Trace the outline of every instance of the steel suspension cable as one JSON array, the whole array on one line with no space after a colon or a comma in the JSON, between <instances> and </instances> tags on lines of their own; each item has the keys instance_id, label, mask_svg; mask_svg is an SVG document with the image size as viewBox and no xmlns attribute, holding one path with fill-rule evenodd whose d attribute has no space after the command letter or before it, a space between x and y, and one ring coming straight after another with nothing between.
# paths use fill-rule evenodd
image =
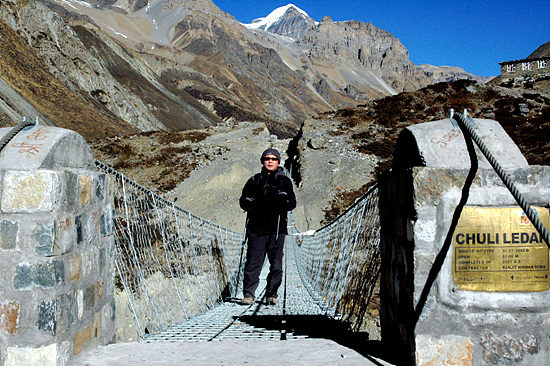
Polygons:
<instances>
[{"instance_id":1,"label":"steel suspension cable","mask_svg":"<svg viewBox=\"0 0 550 366\"><path fill-rule=\"evenodd\" d=\"M26 118L23 118L23 121L18 124L11 129L7 134L0 139L0 151L3 150L6 145L21 131L26 127L33 125L35 125L39 122L35 122L27 121Z\"/></svg>"},{"instance_id":2,"label":"steel suspension cable","mask_svg":"<svg viewBox=\"0 0 550 366\"><path fill-rule=\"evenodd\" d=\"M467 129L473 140L489 162L497 174L511 193L516 201L526 214L529 219L545 241L548 247L550 248L550 234L537 215L534 209L528 204L523 196L516 187L509 174L507 174L491 152L477 133L474 128L475 123L471 118L460 113L454 113L452 118Z\"/></svg>"}]
</instances>

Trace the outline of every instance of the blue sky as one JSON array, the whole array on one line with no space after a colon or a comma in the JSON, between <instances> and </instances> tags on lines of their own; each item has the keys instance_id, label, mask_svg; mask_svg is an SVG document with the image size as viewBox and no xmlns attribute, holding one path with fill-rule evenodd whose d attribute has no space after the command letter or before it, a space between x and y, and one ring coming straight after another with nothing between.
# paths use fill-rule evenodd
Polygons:
<instances>
[{"instance_id":1,"label":"blue sky","mask_svg":"<svg viewBox=\"0 0 550 366\"><path fill-rule=\"evenodd\" d=\"M375 26L390 32L403 43L408 50L411 61L417 64L427 63L438 66L458 66L476 75L495 76L500 74L499 62L525 58L541 45L550 41L550 0L517 0L513 1L479 0L457 0L453 1L441 0L391 0L379 1L351 0L346 2L331 0L267 0L252 2L237 0L213 0L216 5L226 12L234 16L239 22L248 23L254 19L267 16L274 9L291 3L305 11L314 19L318 21L328 14L334 21L354 20L371 23Z\"/></svg>"}]
</instances>

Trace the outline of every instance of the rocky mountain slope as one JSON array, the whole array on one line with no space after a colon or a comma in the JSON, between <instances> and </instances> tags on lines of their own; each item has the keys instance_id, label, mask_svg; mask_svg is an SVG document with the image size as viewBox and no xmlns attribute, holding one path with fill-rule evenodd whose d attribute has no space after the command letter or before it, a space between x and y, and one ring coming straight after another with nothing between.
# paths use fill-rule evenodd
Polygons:
<instances>
[{"instance_id":1,"label":"rocky mountain slope","mask_svg":"<svg viewBox=\"0 0 550 366\"><path fill-rule=\"evenodd\" d=\"M303 229L314 228L335 215L376 178L376 172L388 168L396 135L407 124L446 118L449 109L468 108L473 116L498 119L505 126L532 163L547 163L536 141L547 147L538 137L546 134L548 80L529 80L513 89L471 81L435 84L416 90L422 83L441 79L450 82L461 75L460 69L413 65L408 58L405 47L390 34L369 24L356 22L334 22L327 17L317 23L295 7L287 7L281 15L270 18L264 27L243 26L208 0L170 1L43 1L5 0L0 3L1 32L0 59L0 123L11 126L24 115L38 116L45 123L74 129L94 144L98 157L142 183L186 203L191 211L203 209L206 216L215 212L209 204L187 201L183 188L176 189L182 181L190 187L200 186L210 174L207 167L216 167L218 178L211 180L222 184L224 202L235 202L242 182L257 166L257 150L276 145L294 162L294 177L306 206L300 208ZM255 150L248 152L238 144L248 140ZM255 127L244 127L239 121L261 123ZM233 165L250 158L247 169ZM218 196L214 185L208 195ZM235 225L235 220L227 219L227 225Z\"/></svg>"},{"instance_id":2,"label":"rocky mountain slope","mask_svg":"<svg viewBox=\"0 0 550 366\"><path fill-rule=\"evenodd\" d=\"M0 32L2 39L0 43L0 126L11 126L21 121L23 116L33 118L38 117L41 123L68 128L76 131L91 140L111 135L135 133L140 130L112 113L101 104L88 97L74 92L67 86L61 83L45 66L43 61L32 47L17 33L4 22L0 21Z\"/></svg>"},{"instance_id":3,"label":"rocky mountain slope","mask_svg":"<svg viewBox=\"0 0 550 366\"><path fill-rule=\"evenodd\" d=\"M12 124L24 115L33 118L37 116L49 124L61 120L52 109L38 98L31 109L25 109L24 102L28 96L24 84L39 83L40 73L46 73L49 79L57 81L67 93L122 127L119 131L181 130L206 127L223 122L256 121L265 123L271 132L283 137L292 137L304 119L322 112L351 107L403 91L411 91L442 80L449 81L459 78L480 79L459 69L417 66L410 62L406 48L389 33L367 23L353 22L334 22L328 17L316 22L295 6L288 6L278 10L279 16L269 16L270 27L243 25L208 0L41 0L29 2L25 0L5 0L0 3L0 22L14 31L9 40L22 46L35 66L20 85L12 82L14 78L7 73L0 76L8 85L0 84L0 99L11 101L0 106L6 124ZM84 137L93 138L112 134L108 125L98 121ZM12 57L14 68L25 60L21 57ZM75 116L72 124L78 131L80 116Z\"/></svg>"},{"instance_id":4,"label":"rocky mountain slope","mask_svg":"<svg viewBox=\"0 0 550 366\"><path fill-rule=\"evenodd\" d=\"M527 58L529 59L545 57L550 57L550 41L542 45L538 48L530 55Z\"/></svg>"},{"instance_id":5,"label":"rocky mountain slope","mask_svg":"<svg viewBox=\"0 0 550 366\"><path fill-rule=\"evenodd\" d=\"M264 124L245 123L234 126L218 126L202 130L177 133L153 132L99 142L92 146L99 157L144 185L166 194L184 207L204 217L237 230L242 230L244 216L237 204L245 180L260 168L259 155L263 149L274 146L282 152L287 166L292 169L299 205L295 211L297 224L301 231L316 229L337 216L377 180L378 174L390 168L396 139L400 131L409 125L448 118L451 109L460 110L467 109L472 117L498 120L532 165L550 165L550 80L541 79L526 87L511 88L468 81L435 84L414 92L409 92L384 98L357 108L348 108L326 113L306 120L298 134L292 139L279 139L269 133Z\"/></svg>"},{"instance_id":6,"label":"rocky mountain slope","mask_svg":"<svg viewBox=\"0 0 550 366\"><path fill-rule=\"evenodd\" d=\"M26 84L39 83L39 73L48 74L48 78L55 79L76 98L81 100L99 113L109 115L133 130L183 129L203 127L220 122L220 118L216 116L187 93L172 87L161 80L146 62L131 51L92 27L87 23L69 25L65 19L38 2L24 2L7 0L0 4L0 13L5 25L11 27L15 32L12 39L26 48L25 52L14 57L12 67L27 60L21 55L30 55L36 67L26 76ZM36 107L41 115L52 121L52 112L37 99ZM1 77L8 83L13 82L13 77L6 74ZM24 86L21 82L21 86L14 85L19 94ZM104 129L102 125L95 125L96 130ZM47 94L50 90L44 89L43 94ZM11 44L3 44L9 49ZM123 129L117 133L124 133Z\"/></svg>"}]
</instances>

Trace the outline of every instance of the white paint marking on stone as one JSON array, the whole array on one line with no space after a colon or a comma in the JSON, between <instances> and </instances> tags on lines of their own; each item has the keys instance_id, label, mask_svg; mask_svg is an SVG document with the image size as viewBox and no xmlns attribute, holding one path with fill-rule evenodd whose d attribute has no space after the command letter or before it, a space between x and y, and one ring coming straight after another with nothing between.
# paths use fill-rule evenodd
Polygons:
<instances>
[{"instance_id":1,"label":"white paint marking on stone","mask_svg":"<svg viewBox=\"0 0 550 366\"><path fill-rule=\"evenodd\" d=\"M1 205L3 212L47 212L51 211L55 208L59 201L60 180L56 173L52 171L7 171L4 177L4 193L2 196Z\"/></svg>"},{"instance_id":2,"label":"white paint marking on stone","mask_svg":"<svg viewBox=\"0 0 550 366\"><path fill-rule=\"evenodd\" d=\"M83 290L78 290L77 298L78 316L79 320L82 317L83 313Z\"/></svg>"},{"instance_id":3,"label":"white paint marking on stone","mask_svg":"<svg viewBox=\"0 0 550 366\"><path fill-rule=\"evenodd\" d=\"M428 242L432 242L435 240L436 228L436 224L435 220L425 220L419 219L415 224L415 230L416 238Z\"/></svg>"},{"instance_id":4,"label":"white paint marking on stone","mask_svg":"<svg viewBox=\"0 0 550 366\"><path fill-rule=\"evenodd\" d=\"M56 343L46 346L41 346L38 348L30 348L8 347L6 354L7 354L6 360L3 366L34 366L38 365L45 366L56 366L57 350Z\"/></svg>"}]
</instances>

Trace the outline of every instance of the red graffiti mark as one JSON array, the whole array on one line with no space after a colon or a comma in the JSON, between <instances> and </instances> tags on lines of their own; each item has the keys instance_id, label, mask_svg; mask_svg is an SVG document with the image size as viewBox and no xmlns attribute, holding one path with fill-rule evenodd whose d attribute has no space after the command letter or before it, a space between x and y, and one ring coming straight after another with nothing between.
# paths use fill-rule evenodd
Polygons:
<instances>
[{"instance_id":1,"label":"red graffiti mark","mask_svg":"<svg viewBox=\"0 0 550 366\"><path fill-rule=\"evenodd\" d=\"M481 220L481 218L478 212L474 210L473 210L470 217L469 216L469 220L472 224L476 224L480 222Z\"/></svg>"},{"instance_id":2,"label":"red graffiti mark","mask_svg":"<svg viewBox=\"0 0 550 366\"><path fill-rule=\"evenodd\" d=\"M40 152L40 148L42 147L42 144L34 144L23 142L15 144L11 145L16 148L20 148L19 153L26 153L30 154L35 155Z\"/></svg>"},{"instance_id":3,"label":"red graffiti mark","mask_svg":"<svg viewBox=\"0 0 550 366\"><path fill-rule=\"evenodd\" d=\"M65 220L59 222L58 224L58 228L66 231L70 228L71 224L71 222L70 218L66 218Z\"/></svg>"},{"instance_id":4,"label":"red graffiti mark","mask_svg":"<svg viewBox=\"0 0 550 366\"><path fill-rule=\"evenodd\" d=\"M531 224L531 222L528 217L525 213L524 211L521 216L521 224Z\"/></svg>"},{"instance_id":5,"label":"red graffiti mark","mask_svg":"<svg viewBox=\"0 0 550 366\"><path fill-rule=\"evenodd\" d=\"M39 140L43 140L47 139L48 135L50 132L51 131L46 128L42 127L40 127L30 135L26 137L29 139Z\"/></svg>"},{"instance_id":6,"label":"red graffiti mark","mask_svg":"<svg viewBox=\"0 0 550 366\"><path fill-rule=\"evenodd\" d=\"M460 136L462 131L454 129L451 129L447 134L443 135L440 139L436 138L432 138L431 141L433 143L439 144L441 148L445 148L450 141L451 141L455 138Z\"/></svg>"}]
</instances>

